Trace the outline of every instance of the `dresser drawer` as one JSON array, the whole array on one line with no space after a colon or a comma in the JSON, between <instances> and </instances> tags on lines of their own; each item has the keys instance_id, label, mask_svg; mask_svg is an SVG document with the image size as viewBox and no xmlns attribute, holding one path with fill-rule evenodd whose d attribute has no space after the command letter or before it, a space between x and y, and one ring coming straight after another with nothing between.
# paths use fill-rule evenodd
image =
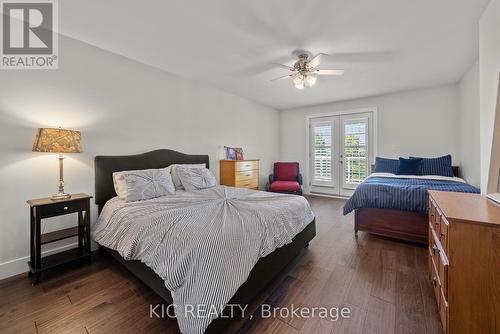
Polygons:
<instances>
[{"instance_id":1,"label":"dresser drawer","mask_svg":"<svg viewBox=\"0 0 500 334\"><path fill-rule=\"evenodd\" d=\"M433 262L433 264L431 272L431 282L434 293L436 300L438 308L439 310L441 299L441 289L436 267L435 264L431 258L431 262Z\"/></svg>"},{"instance_id":2,"label":"dresser drawer","mask_svg":"<svg viewBox=\"0 0 500 334\"><path fill-rule=\"evenodd\" d=\"M441 286L442 291L445 297L449 296L448 295L447 286L448 288L448 272L449 266L447 258L445 253L441 251L439 253L438 275Z\"/></svg>"},{"instance_id":3,"label":"dresser drawer","mask_svg":"<svg viewBox=\"0 0 500 334\"><path fill-rule=\"evenodd\" d=\"M244 171L257 170L258 168L258 161L236 161L235 164L235 171L238 172Z\"/></svg>"},{"instance_id":4,"label":"dresser drawer","mask_svg":"<svg viewBox=\"0 0 500 334\"><path fill-rule=\"evenodd\" d=\"M442 217L439 211L436 207L433 206L434 210L433 209L434 213L432 222L433 224L433 228L435 232L435 233L439 235L440 231L441 221L441 217Z\"/></svg>"},{"instance_id":5,"label":"dresser drawer","mask_svg":"<svg viewBox=\"0 0 500 334\"><path fill-rule=\"evenodd\" d=\"M433 228L435 229L439 226L434 225L436 224L436 214L437 212L435 204L430 198L429 201L429 221Z\"/></svg>"},{"instance_id":6,"label":"dresser drawer","mask_svg":"<svg viewBox=\"0 0 500 334\"><path fill-rule=\"evenodd\" d=\"M246 188L254 189L258 188L258 179L254 178L255 179L236 181L235 183L235 187Z\"/></svg>"},{"instance_id":7,"label":"dresser drawer","mask_svg":"<svg viewBox=\"0 0 500 334\"><path fill-rule=\"evenodd\" d=\"M440 224L440 228L438 236L439 236L439 240L443 248L447 253L448 249L448 236L449 224L446 219L442 216L441 215Z\"/></svg>"},{"instance_id":8,"label":"dresser drawer","mask_svg":"<svg viewBox=\"0 0 500 334\"><path fill-rule=\"evenodd\" d=\"M447 326L448 324L448 303L443 293L443 291L441 291L440 298L438 305L439 313L443 329L443 334L447 334L448 330Z\"/></svg>"},{"instance_id":9,"label":"dresser drawer","mask_svg":"<svg viewBox=\"0 0 500 334\"><path fill-rule=\"evenodd\" d=\"M247 181L255 179L258 179L258 170L247 170L249 171L244 171L236 172L235 174L235 178L236 182Z\"/></svg>"},{"instance_id":10,"label":"dresser drawer","mask_svg":"<svg viewBox=\"0 0 500 334\"><path fill-rule=\"evenodd\" d=\"M61 215L66 214L77 212L84 209L84 202L80 200L75 200L76 201L53 202L55 203L42 206L35 208L40 211L38 214L41 219L48 218Z\"/></svg>"},{"instance_id":11,"label":"dresser drawer","mask_svg":"<svg viewBox=\"0 0 500 334\"><path fill-rule=\"evenodd\" d=\"M430 227L429 232L430 230L429 237L429 253L431 258L432 258L436 272L436 275L439 271L439 262L440 264L439 255L440 249L438 244L436 241L436 234L434 231L433 227Z\"/></svg>"},{"instance_id":12,"label":"dresser drawer","mask_svg":"<svg viewBox=\"0 0 500 334\"><path fill-rule=\"evenodd\" d=\"M449 223L440 211L435 205L432 201L430 201L429 214L429 219L436 234L442 246L445 251L447 250L448 230Z\"/></svg>"},{"instance_id":13,"label":"dresser drawer","mask_svg":"<svg viewBox=\"0 0 500 334\"><path fill-rule=\"evenodd\" d=\"M447 256L445 252L440 244L437 240L436 234L432 230L431 234L429 248L429 252L434 264L436 271L438 275L440 285L445 293L445 296L447 296L447 292L448 270L449 264Z\"/></svg>"}]
</instances>

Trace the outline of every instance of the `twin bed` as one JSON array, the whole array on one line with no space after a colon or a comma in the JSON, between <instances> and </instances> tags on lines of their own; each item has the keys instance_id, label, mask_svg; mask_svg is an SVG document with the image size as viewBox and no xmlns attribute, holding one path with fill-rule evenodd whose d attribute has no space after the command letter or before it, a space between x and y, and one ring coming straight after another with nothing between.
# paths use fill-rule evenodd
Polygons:
<instances>
[{"instance_id":1,"label":"twin bed","mask_svg":"<svg viewBox=\"0 0 500 334\"><path fill-rule=\"evenodd\" d=\"M402 240L424 244L428 244L428 190L449 191L457 192L478 193L478 189L468 184L462 179L458 177L459 173L458 167L453 167L453 176L423 175L397 175L393 173L373 173L363 182L357 188L355 192L343 207L344 215L354 211L355 218L354 227L355 233L361 231Z\"/></svg>"},{"instance_id":2,"label":"twin bed","mask_svg":"<svg viewBox=\"0 0 500 334\"><path fill-rule=\"evenodd\" d=\"M188 155L170 150L157 150L143 154L128 156L99 156L95 158L95 199L100 214L92 235L103 250L114 257L169 304L173 304L180 329L184 333L219 332L230 318L220 316L220 311L227 312L236 308L227 305L246 305L290 263L315 236L315 219L307 200L300 196L278 194L221 186L193 191L178 191L170 195L141 201L127 202L116 197L112 174L119 171L162 168L176 164L204 164L208 168L209 160L207 155ZM206 313L201 317L194 317L186 310L199 305L218 310L217 314Z\"/></svg>"}]
</instances>

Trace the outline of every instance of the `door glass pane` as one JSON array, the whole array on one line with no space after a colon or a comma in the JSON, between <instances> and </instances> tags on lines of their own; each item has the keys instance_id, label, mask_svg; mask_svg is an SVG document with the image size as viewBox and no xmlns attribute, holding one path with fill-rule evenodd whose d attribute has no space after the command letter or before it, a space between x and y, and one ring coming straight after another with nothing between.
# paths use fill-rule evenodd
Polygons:
<instances>
[{"instance_id":1,"label":"door glass pane","mask_svg":"<svg viewBox=\"0 0 500 334\"><path fill-rule=\"evenodd\" d=\"M368 155L367 148L368 124L366 120L350 120L349 122L344 124L344 183L359 184L368 176L367 163Z\"/></svg>"},{"instance_id":2,"label":"door glass pane","mask_svg":"<svg viewBox=\"0 0 500 334\"><path fill-rule=\"evenodd\" d=\"M332 166L331 162L332 148L332 125L315 125L313 128L313 175L313 180L321 182L332 182Z\"/></svg>"}]
</instances>

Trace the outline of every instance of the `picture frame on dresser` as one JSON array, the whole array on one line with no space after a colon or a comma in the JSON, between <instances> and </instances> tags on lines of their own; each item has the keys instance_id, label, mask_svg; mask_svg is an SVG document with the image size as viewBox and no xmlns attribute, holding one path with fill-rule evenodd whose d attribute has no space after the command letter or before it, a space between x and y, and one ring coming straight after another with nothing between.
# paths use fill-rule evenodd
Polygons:
<instances>
[{"instance_id":1,"label":"picture frame on dresser","mask_svg":"<svg viewBox=\"0 0 500 334\"><path fill-rule=\"evenodd\" d=\"M241 148L236 148L225 146L224 147L225 158L228 160L244 160L243 151L243 149Z\"/></svg>"}]
</instances>

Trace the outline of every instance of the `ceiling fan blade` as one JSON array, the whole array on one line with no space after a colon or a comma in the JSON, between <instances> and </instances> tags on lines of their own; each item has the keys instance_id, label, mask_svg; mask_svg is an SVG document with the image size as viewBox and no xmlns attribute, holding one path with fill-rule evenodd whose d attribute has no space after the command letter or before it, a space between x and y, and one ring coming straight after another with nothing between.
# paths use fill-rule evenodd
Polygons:
<instances>
[{"instance_id":1,"label":"ceiling fan blade","mask_svg":"<svg viewBox=\"0 0 500 334\"><path fill-rule=\"evenodd\" d=\"M293 67L278 63L272 63L272 65L279 67L283 69L286 69L291 71L295 71L295 68Z\"/></svg>"},{"instance_id":2,"label":"ceiling fan blade","mask_svg":"<svg viewBox=\"0 0 500 334\"><path fill-rule=\"evenodd\" d=\"M311 70L317 67L321 62L323 57L328 55L322 53L320 53L318 54L308 62L308 66Z\"/></svg>"},{"instance_id":3,"label":"ceiling fan blade","mask_svg":"<svg viewBox=\"0 0 500 334\"><path fill-rule=\"evenodd\" d=\"M294 77L295 74L288 74L290 75L286 75L281 77L275 78L269 81L273 82L276 81L283 79L290 78Z\"/></svg>"},{"instance_id":4,"label":"ceiling fan blade","mask_svg":"<svg viewBox=\"0 0 500 334\"><path fill-rule=\"evenodd\" d=\"M335 75L340 76L338 75L343 75L345 71L342 69L334 69L330 70L324 69L326 70L315 70L311 72L311 73L319 75Z\"/></svg>"},{"instance_id":5,"label":"ceiling fan blade","mask_svg":"<svg viewBox=\"0 0 500 334\"><path fill-rule=\"evenodd\" d=\"M393 60L397 57L397 52L393 51L363 51L361 52L352 52L330 53L329 55L332 60L336 63L378 63L383 62L387 63Z\"/></svg>"}]
</instances>

